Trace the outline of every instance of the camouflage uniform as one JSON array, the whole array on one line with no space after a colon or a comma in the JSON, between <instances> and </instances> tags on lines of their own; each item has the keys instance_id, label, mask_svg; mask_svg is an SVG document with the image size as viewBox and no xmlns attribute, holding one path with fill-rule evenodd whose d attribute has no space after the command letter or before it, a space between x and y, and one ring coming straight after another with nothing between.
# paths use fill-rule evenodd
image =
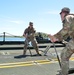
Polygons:
<instances>
[{"instance_id":1,"label":"camouflage uniform","mask_svg":"<svg viewBox=\"0 0 74 75\"><path fill-rule=\"evenodd\" d=\"M39 53L38 48L36 40L34 36L35 32L34 28L32 28L30 29L29 27L25 29L24 34L27 34L27 37L24 43L24 50L23 54L25 55L26 53L27 47L30 41L31 41L32 46L34 47L38 55Z\"/></svg>"},{"instance_id":2,"label":"camouflage uniform","mask_svg":"<svg viewBox=\"0 0 74 75\"><path fill-rule=\"evenodd\" d=\"M60 41L67 39L67 38L69 35L71 39L70 40L67 44L66 42L66 47L62 50L61 57L61 65L62 71L62 75L68 75L69 65L69 60L72 55L74 52L74 15L73 14L69 14L67 15L66 15L64 20L63 23L63 27L58 33L53 36L57 37Z\"/></svg>"}]
</instances>

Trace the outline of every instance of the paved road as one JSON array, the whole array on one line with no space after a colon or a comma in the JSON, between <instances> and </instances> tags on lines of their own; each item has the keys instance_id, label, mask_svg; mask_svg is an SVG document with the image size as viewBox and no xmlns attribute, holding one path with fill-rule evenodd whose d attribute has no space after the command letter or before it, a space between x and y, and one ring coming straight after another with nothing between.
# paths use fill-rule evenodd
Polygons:
<instances>
[{"instance_id":1,"label":"paved road","mask_svg":"<svg viewBox=\"0 0 74 75\"><path fill-rule=\"evenodd\" d=\"M22 50L12 50L14 51L10 50L1 50L0 53L0 75L55 75L59 72L57 72L60 68L58 62L55 51L52 47L47 53L47 56L35 56L35 53L36 54L35 50L31 50L32 52L32 53L34 56L30 56L29 50L28 52L27 50L27 57L20 58L18 59L14 58L14 56L17 56L22 54ZM70 60L70 67L74 67L74 55L73 55ZM63 48L62 46L61 48L57 48L58 54L59 56L60 54L60 53ZM42 55L43 55L43 51L46 50L44 48L42 49L40 48L39 50Z\"/></svg>"}]
</instances>

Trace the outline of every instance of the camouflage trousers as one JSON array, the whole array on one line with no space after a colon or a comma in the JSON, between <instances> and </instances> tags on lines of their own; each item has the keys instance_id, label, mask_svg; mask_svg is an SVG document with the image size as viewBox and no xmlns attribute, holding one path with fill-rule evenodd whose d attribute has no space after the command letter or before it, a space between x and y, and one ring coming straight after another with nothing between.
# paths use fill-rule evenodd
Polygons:
<instances>
[{"instance_id":1,"label":"camouflage trousers","mask_svg":"<svg viewBox=\"0 0 74 75\"><path fill-rule=\"evenodd\" d=\"M26 38L25 42L24 43L24 50L23 54L25 54L27 49L27 47L29 43L30 41L32 45L36 51L37 54L39 54L37 43L36 39L34 38Z\"/></svg>"},{"instance_id":2,"label":"camouflage trousers","mask_svg":"<svg viewBox=\"0 0 74 75\"><path fill-rule=\"evenodd\" d=\"M66 47L62 50L61 55L61 63L62 75L68 75L69 65L69 60L70 58L74 52L74 40L71 39L66 45Z\"/></svg>"}]
</instances>

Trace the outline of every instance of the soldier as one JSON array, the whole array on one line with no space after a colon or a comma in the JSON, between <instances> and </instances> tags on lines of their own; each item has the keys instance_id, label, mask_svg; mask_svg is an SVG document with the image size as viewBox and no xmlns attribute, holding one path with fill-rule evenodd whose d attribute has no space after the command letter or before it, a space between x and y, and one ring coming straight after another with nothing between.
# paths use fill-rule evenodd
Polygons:
<instances>
[{"instance_id":1,"label":"soldier","mask_svg":"<svg viewBox=\"0 0 74 75\"><path fill-rule=\"evenodd\" d=\"M66 39L68 38L66 37L70 37L72 39L68 40L67 44L66 42L66 47L62 50L61 55L61 67L62 71L61 71L60 75L68 75L69 67L69 60L72 55L74 52L74 14L70 14L70 9L66 7L62 8L62 9L60 13L61 19L63 24L63 28L57 33L54 35L50 35L49 33L49 36L51 40L51 42L62 41Z\"/></svg>"},{"instance_id":2,"label":"soldier","mask_svg":"<svg viewBox=\"0 0 74 75\"><path fill-rule=\"evenodd\" d=\"M30 41L31 41L32 46L34 47L36 51L38 56L40 56L42 55L39 53L37 44L36 40L34 36L35 32L36 32L33 27L33 23L31 22L29 22L29 27L25 29L23 36L26 38L24 44L24 48L23 55L27 54L26 53L27 47Z\"/></svg>"}]
</instances>

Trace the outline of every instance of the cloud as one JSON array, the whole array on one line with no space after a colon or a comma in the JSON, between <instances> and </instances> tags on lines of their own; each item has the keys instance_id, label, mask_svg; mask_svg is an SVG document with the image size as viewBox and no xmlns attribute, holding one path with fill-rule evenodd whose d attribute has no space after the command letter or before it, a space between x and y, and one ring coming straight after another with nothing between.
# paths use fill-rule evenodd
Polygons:
<instances>
[{"instance_id":1,"label":"cloud","mask_svg":"<svg viewBox=\"0 0 74 75\"><path fill-rule=\"evenodd\" d=\"M8 22L17 24L21 24L26 23L22 20L21 20L9 17L5 16L1 16L0 14L0 21L3 22Z\"/></svg>"},{"instance_id":2,"label":"cloud","mask_svg":"<svg viewBox=\"0 0 74 75\"><path fill-rule=\"evenodd\" d=\"M53 11L51 10L47 12L44 13L46 14L57 15L58 15L60 11L54 10Z\"/></svg>"},{"instance_id":3,"label":"cloud","mask_svg":"<svg viewBox=\"0 0 74 75\"><path fill-rule=\"evenodd\" d=\"M12 20L6 19L1 19L2 22L6 23L10 23L14 24L12 23L17 24L23 24L26 23L22 20L14 20L10 19Z\"/></svg>"},{"instance_id":4,"label":"cloud","mask_svg":"<svg viewBox=\"0 0 74 75\"><path fill-rule=\"evenodd\" d=\"M23 24L25 22L21 20L9 20L9 22L17 24Z\"/></svg>"}]
</instances>

